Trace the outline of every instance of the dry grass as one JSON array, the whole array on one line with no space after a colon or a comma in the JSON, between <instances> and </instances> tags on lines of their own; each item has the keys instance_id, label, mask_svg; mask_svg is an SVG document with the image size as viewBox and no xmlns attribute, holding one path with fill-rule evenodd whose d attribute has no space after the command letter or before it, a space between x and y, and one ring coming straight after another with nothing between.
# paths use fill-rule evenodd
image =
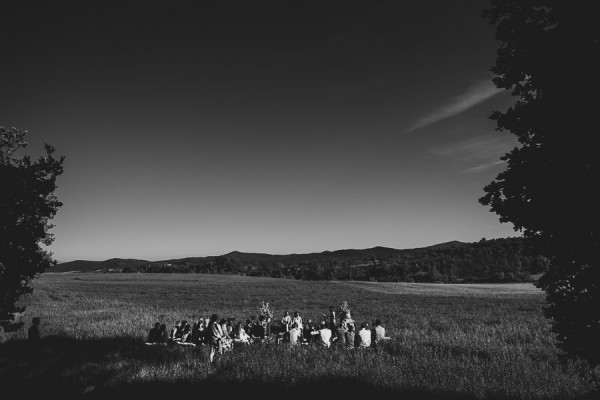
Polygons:
<instances>
[{"instance_id":1,"label":"dry grass","mask_svg":"<svg viewBox=\"0 0 600 400\"><path fill-rule=\"evenodd\" d=\"M126 274L44 274L37 281L34 295L27 299L29 306L23 318L28 323L33 316L42 316L42 333L48 337L45 350L29 354L25 342L13 341L0 346L0 376L20 387L55 388L63 392L108 395L133 391L157 394L174 390L203 390L219 386L231 397L248 397L247 390L259 390L263 397L291 398L315 397L316 391L334 388L347 398L367 391L371 394L402 396L406 398L516 398L520 399L581 398L594 396L591 372L581 363L564 360L556 349L547 321L542 317L543 294L529 284L493 285L456 285L338 282L310 282L220 275ZM304 318L318 319L332 305L338 306L344 300L348 301L358 322L381 318L392 340L377 349L350 350L334 348L328 350L306 346L294 349L281 345L252 346L226 354L214 364L208 363L207 348L149 348L142 343L154 321L161 320L170 325L178 319L194 320L212 313L244 320L250 315L256 315L258 305L263 301L270 302L277 318L286 310L299 311Z\"/></svg>"}]
</instances>

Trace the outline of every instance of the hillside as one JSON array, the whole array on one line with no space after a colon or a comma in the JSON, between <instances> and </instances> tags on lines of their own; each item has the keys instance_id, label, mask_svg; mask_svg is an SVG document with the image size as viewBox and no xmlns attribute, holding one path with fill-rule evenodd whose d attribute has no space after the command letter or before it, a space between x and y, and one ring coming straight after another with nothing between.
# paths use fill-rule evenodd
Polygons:
<instances>
[{"instance_id":1,"label":"hillside","mask_svg":"<svg viewBox=\"0 0 600 400\"><path fill-rule=\"evenodd\" d=\"M336 280L430 282L507 282L528 281L544 271L545 260L539 256L528 252L525 240L521 238L506 238L467 243L453 241L415 249L397 249L382 247L363 249L347 249L317 253L278 255L258 253L244 253L235 251L221 256L193 257L155 261L135 259L111 259L103 261L92 261L80 260L62 263L48 270L50 272L164 272L229 274L309 280Z\"/></svg>"},{"instance_id":2,"label":"hillside","mask_svg":"<svg viewBox=\"0 0 600 400\"><path fill-rule=\"evenodd\" d=\"M262 263L276 263L293 264L316 260L334 259L362 259L376 257L388 257L412 250L402 250L377 246L366 249L347 249L317 253L278 255L262 253L246 253L235 251L219 256L193 257L155 261L136 259L127 259L113 258L101 261L77 260L61 263L47 270L47 272L111 272L115 271L120 272L124 269L140 271L146 268L163 268L171 266L196 265L220 259L234 260L238 263L247 263L251 264ZM466 244L458 241L452 241L421 248L417 250L432 249L445 249Z\"/></svg>"},{"instance_id":3,"label":"hillside","mask_svg":"<svg viewBox=\"0 0 600 400\"><path fill-rule=\"evenodd\" d=\"M47 272L105 272L112 271L121 272L125 268L138 268L145 265L152 264L151 262L145 260L112 258L108 260L102 261L76 260L62 263L48 269Z\"/></svg>"}]
</instances>

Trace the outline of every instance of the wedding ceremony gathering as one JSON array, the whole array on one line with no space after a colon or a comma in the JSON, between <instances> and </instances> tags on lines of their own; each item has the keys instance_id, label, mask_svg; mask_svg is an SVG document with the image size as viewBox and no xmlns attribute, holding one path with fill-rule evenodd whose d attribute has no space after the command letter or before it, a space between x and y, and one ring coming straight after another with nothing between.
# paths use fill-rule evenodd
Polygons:
<instances>
[{"instance_id":1,"label":"wedding ceremony gathering","mask_svg":"<svg viewBox=\"0 0 600 400\"><path fill-rule=\"evenodd\" d=\"M600 167L596 141L600 61L600 32L595 3L588 0L343 0L172 1L3 1L0 5L0 383L8 397L114 399L215 396L229 400L387 399L424 400L593 400L600 399L600 190Z\"/></svg>"}]
</instances>

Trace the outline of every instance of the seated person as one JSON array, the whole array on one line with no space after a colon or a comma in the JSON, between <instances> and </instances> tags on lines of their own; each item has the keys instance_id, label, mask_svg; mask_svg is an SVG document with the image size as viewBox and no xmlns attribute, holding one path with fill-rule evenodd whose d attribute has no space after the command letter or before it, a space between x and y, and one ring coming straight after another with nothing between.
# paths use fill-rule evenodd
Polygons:
<instances>
[{"instance_id":1,"label":"seated person","mask_svg":"<svg viewBox=\"0 0 600 400\"><path fill-rule=\"evenodd\" d=\"M168 333L166 328L166 324L162 323L159 328L158 337L158 343L163 345L168 343L168 338L169 340Z\"/></svg>"},{"instance_id":2,"label":"seated person","mask_svg":"<svg viewBox=\"0 0 600 400\"><path fill-rule=\"evenodd\" d=\"M380 319L376 319L374 323L373 334L374 332L374 339L376 343L381 341L390 339L390 337L386 337L385 334L385 329L381 324L381 323Z\"/></svg>"},{"instance_id":3,"label":"seated person","mask_svg":"<svg viewBox=\"0 0 600 400\"><path fill-rule=\"evenodd\" d=\"M160 335L159 331L160 327L160 323L156 322L153 328L151 328L148 335L148 339L146 343L147 344L154 344L159 343L159 335Z\"/></svg>"},{"instance_id":4,"label":"seated person","mask_svg":"<svg viewBox=\"0 0 600 400\"><path fill-rule=\"evenodd\" d=\"M318 334L320 339L320 344L327 348L329 348L330 347L332 334L331 330L327 326L325 321L322 321L321 324Z\"/></svg>"},{"instance_id":5,"label":"seated person","mask_svg":"<svg viewBox=\"0 0 600 400\"><path fill-rule=\"evenodd\" d=\"M180 343L190 343L191 341L191 327L190 325L186 320L182 321L181 338Z\"/></svg>"},{"instance_id":6,"label":"seated person","mask_svg":"<svg viewBox=\"0 0 600 400\"><path fill-rule=\"evenodd\" d=\"M203 344L204 340L204 333L205 329L204 320L203 318L200 318L194 325L192 329L191 340L191 342L197 345L199 345Z\"/></svg>"},{"instance_id":7,"label":"seated person","mask_svg":"<svg viewBox=\"0 0 600 400\"><path fill-rule=\"evenodd\" d=\"M355 338L355 331L354 324L348 324L347 326L346 339L346 343L348 347L352 349L354 348Z\"/></svg>"},{"instance_id":8,"label":"seated person","mask_svg":"<svg viewBox=\"0 0 600 400\"><path fill-rule=\"evenodd\" d=\"M237 325L235 329L236 335L235 333L234 339L234 343L249 345L250 343L250 337L245 331L241 321L237 324Z\"/></svg>"},{"instance_id":9,"label":"seated person","mask_svg":"<svg viewBox=\"0 0 600 400\"><path fill-rule=\"evenodd\" d=\"M175 325L171 328L169 339L172 342L180 342L181 340L182 326L182 322L180 321L176 321Z\"/></svg>"},{"instance_id":10,"label":"seated person","mask_svg":"<svg viewBox=\"0 0 600 400\"><path fill-rule=\"evenodd\" d=\"M361 328L358 334L359 342L358 346L362 348L369 347L371 346L371 333L366 322L361 323Z\"/></svg>"},{"instance_id":11,"label":"seated person","mask_svg":"<svg viewBox=\"0 0 600 400\"><path fill-rule=\"evenodd\" d=\"M318 332L311 319L308 319L306 324L305 325L303 331L302 329L302 334L304 343L311 343L312 341L313 336L313 332Z\"/></svg>"},{"instance_id":12,"label":"seated person","mask_svg":"<svg viewBox=\"0 0 600 400\"><path fill-rule=\"evenodd\" d=\"M251 335L251 333L253 330L254 324L252 320L251 319L247 319L244 328L245 332L249 335Z\"/></svg>"},{"instance_id":13,"label":"seated person","mask_svg":"<svg viewBox=\"0 0 600 400\"><path fill-rule=\"evenodd\" d=\"M32 324L31 326L28 330L28 341L34 343L39 343L40 339L40 330L39 332L40 319L39 317L35 317L33 318L32 319Z\"/></svg>"},{"instance_id":14,"label":"seated person","mask_svg":"<svg viewBox=\"0 0 600 400\"><path fill-rule=\"evenodd\" d=\"M235 334L234 330L235 330L236 323L235 322L235 318L228 318L227 321L227 329L230 336L233 337Z\"/></svg>"},{"instance_id":15,"label":"seated person","mask_svg":"<svg viewBox=\"0 0 600 400\"><path fill-rule=\"evenodd\" d=\"M346 343L346 337L347 329L345 320L342 320L338 326L336 330L336 337L335 339L337 344L341 345L345 345Z\"/></svg>"}]
</instances>

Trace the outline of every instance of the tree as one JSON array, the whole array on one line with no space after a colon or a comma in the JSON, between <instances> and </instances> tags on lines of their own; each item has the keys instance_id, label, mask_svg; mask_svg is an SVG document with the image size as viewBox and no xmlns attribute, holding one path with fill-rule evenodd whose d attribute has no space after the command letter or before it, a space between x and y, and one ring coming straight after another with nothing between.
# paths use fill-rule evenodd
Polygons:
<instances>
[{"instance_id":1,"label":"tree","mask_svg":"<svg viewBox=\"0 0 600 400\"><path fill-rule=\"evenodd\" d=\"M599 215L600 197L597 190L599 179L599 160L595 143L597 128L597 94L600 88L600 36L592 2L549 0L494 0L483 15L496 27L496 38L502 42L495 65L491 70L496 75L493 81L497 87L511 90L517 101L505 112L494 112L490 118L496 121L498 131L508 131L517 137L519 145L500 159L506 161L506 169L484 188L486 194L479 200L499 216L500 221L513 223L515 231L521 231L551 263L538 285L545 290L548 304L544 313L551 319L561 347L570 355L586 359L593 365L600 364L600 347L597 343L600 333L600 275Z\"/></svg>"},{"instance_id":2,"label":"tree","mask_svg":"<svg viewBox=\"0 0 600 400\"><path fill-rule=\"evenodd\" d=\"M13 323L15 313L24 311L24 307L16 304L23 294L32 292L31 281L36 275L55 263L50 252L43 249L40 245L50 245L53 241L53 235L48 232L53 226L50 222L62 204L54 194L56 178L63 172L64 157L56 158L53 155L55 148L45 144L46 155L34 162L27 156L20 157L15 154L27 146L25 141L26 131L13 128L8 129L0 126L0 325L6 329L17 328L18 324Z\"/></svg>"}]
</instances>

